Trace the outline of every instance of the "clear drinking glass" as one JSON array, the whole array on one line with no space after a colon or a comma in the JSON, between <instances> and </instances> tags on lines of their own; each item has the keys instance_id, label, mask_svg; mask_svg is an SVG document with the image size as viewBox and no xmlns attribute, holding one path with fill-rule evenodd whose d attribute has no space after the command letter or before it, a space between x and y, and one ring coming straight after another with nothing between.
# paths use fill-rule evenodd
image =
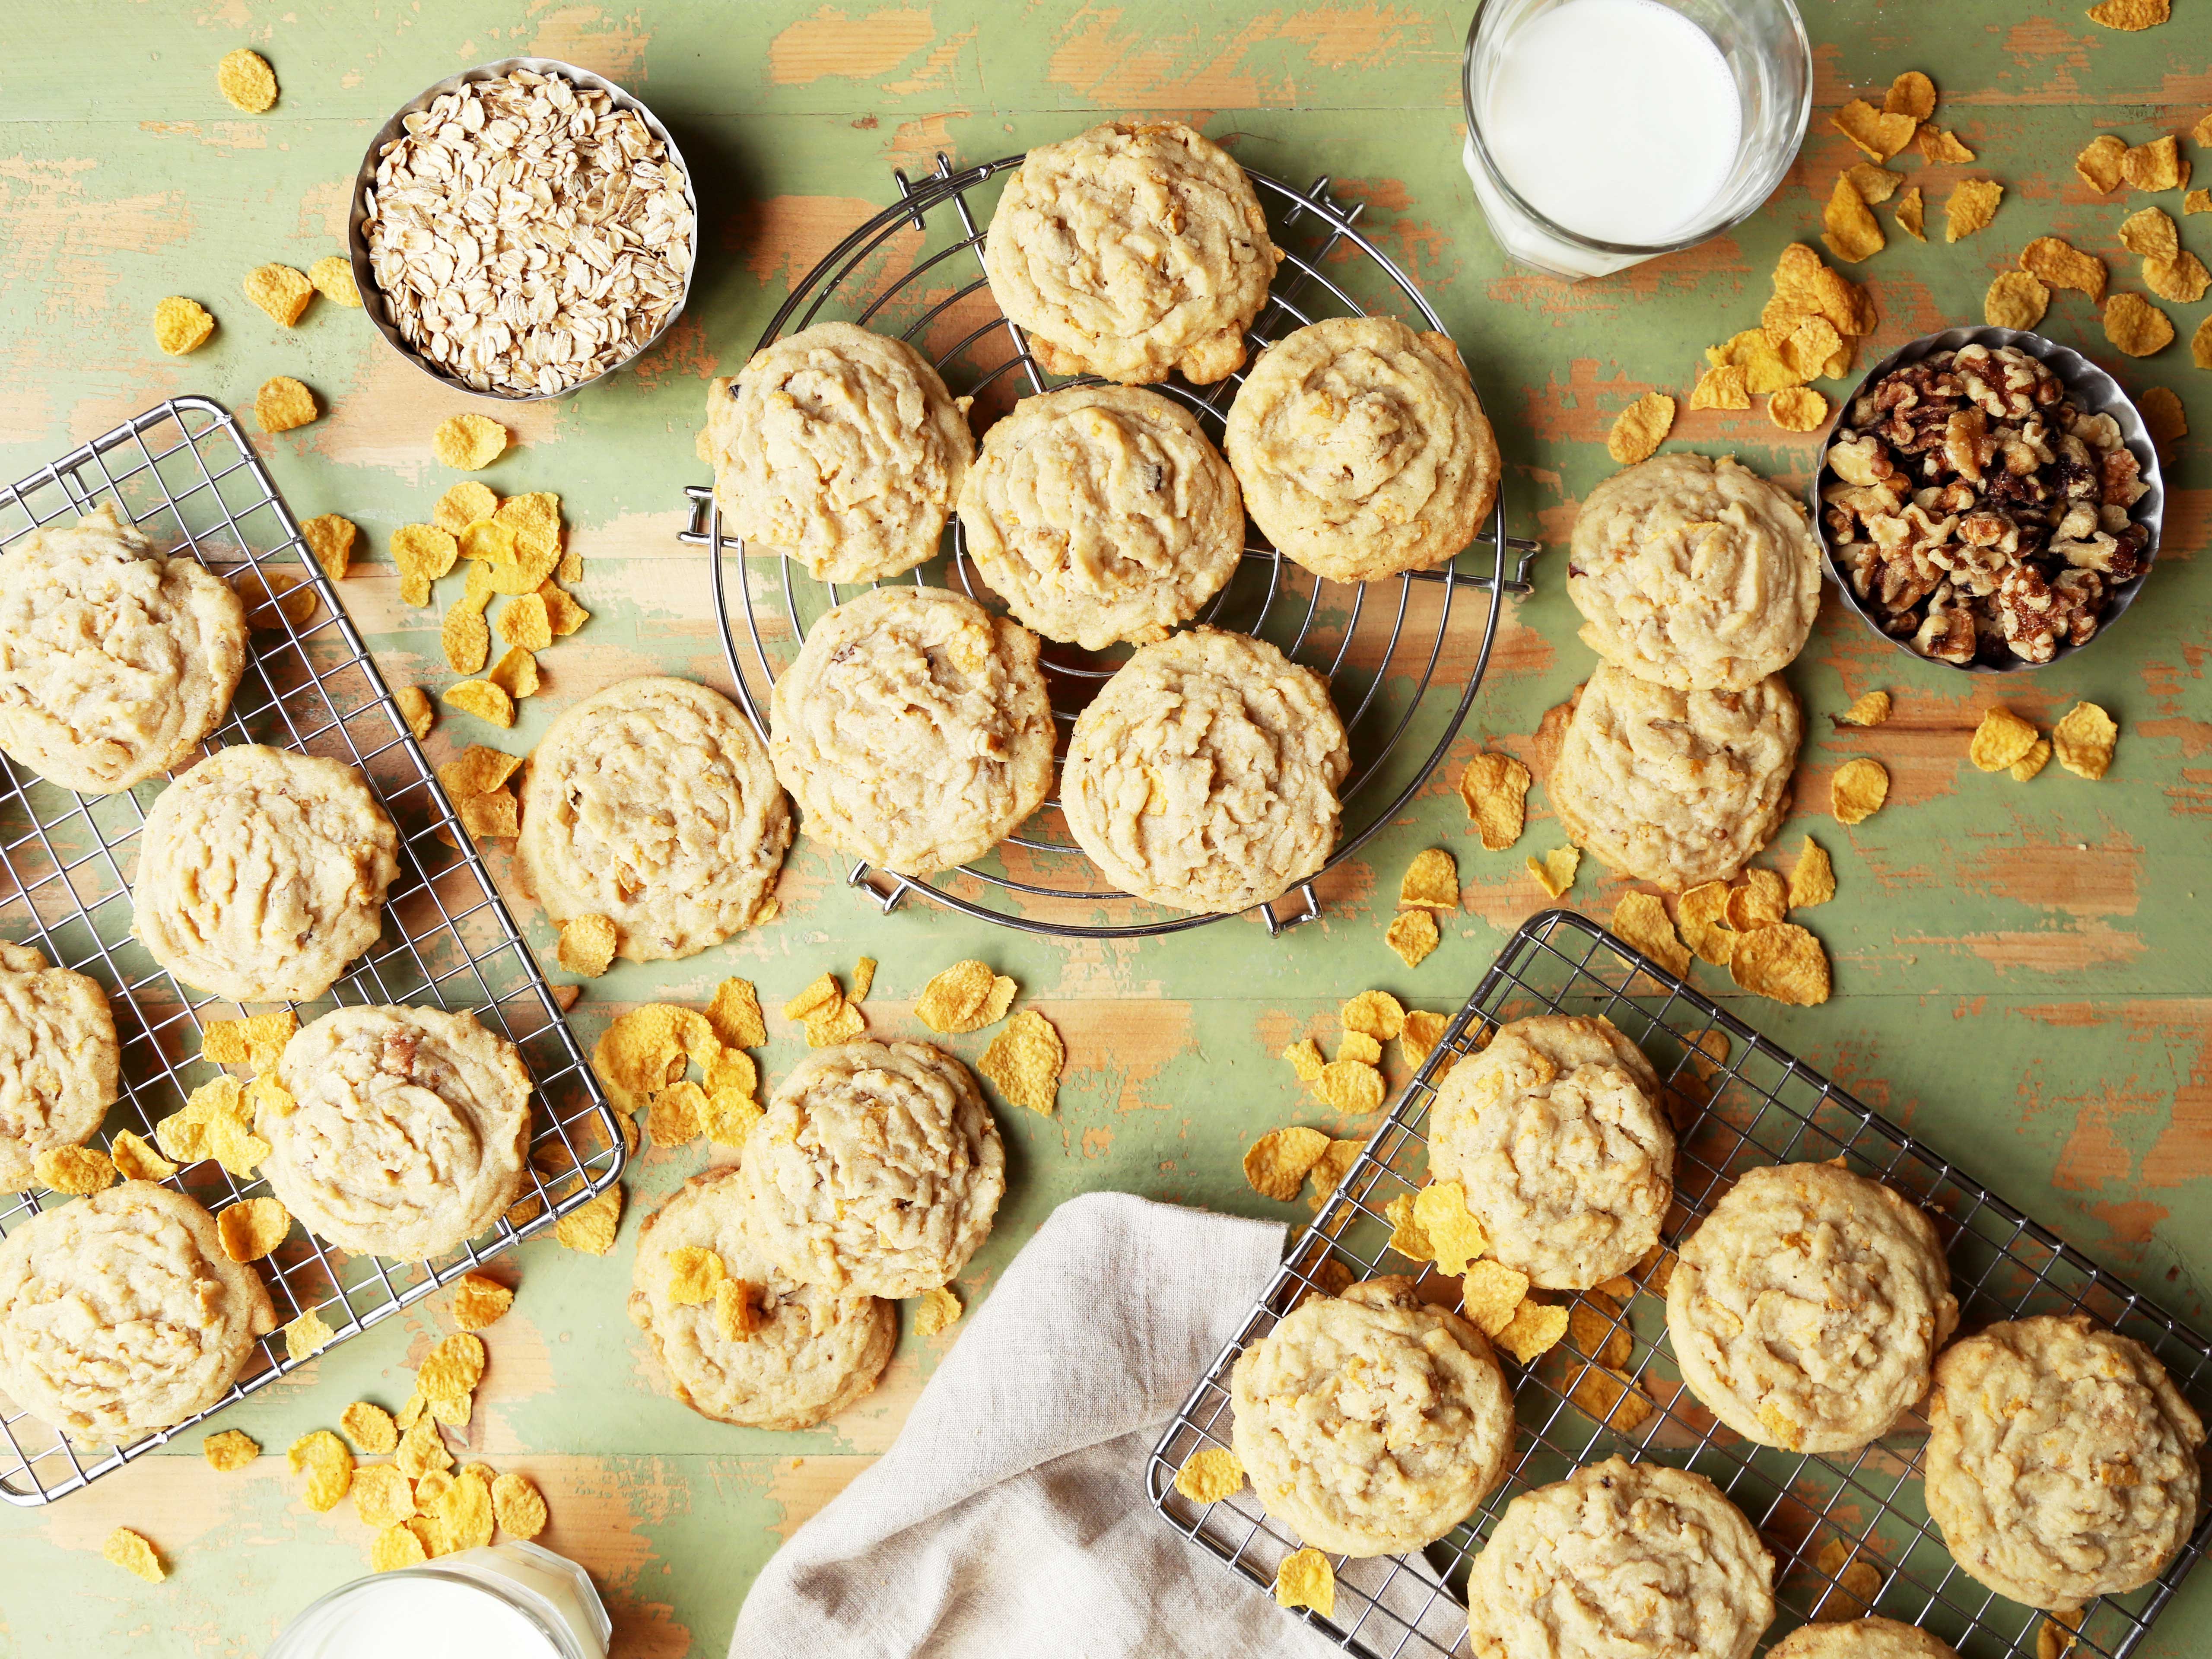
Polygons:
<instances>
[{"instance_id":1,"label":"clear drinking glass","mask_svg":"<svg viewBox=\"0 0 2212 1659\"><path fill-rule=\"evenodd\" d=\"M1478 0L1463 56L1462 91L1468 131L1463 160L1485 217L1507 253L1520 262L1574 279L1599 276L1704 241L1755 212L1788 173L1805 132L1810 109L1813 72L1808 40L1792 0L1655 0L1700 27L1717 48L1741 100L1739 137L1734 167L1704 211L1669 240L1650 245L1603 240L1557 224L1529 204L1507 181L1486 134L1485 120L1502 58L1518 31L1571 0Z\"/></svg>"},{"instance_id":2,"label":"clear drinking glass","mask_svg":"<svg viewBox=\"0 0 2212 1659\"><path fill-rule=\"evenodd\" d=\"M422 1565L371 1575L337 1588L308 1606L279 1636L264 1659L350 1659L363 1654L391 1655L396 1645L388 1638L392 1623L416 1624L402 1619L395 1598L410 1598L419 1583L436 1597L435 1610L451 1638L412 1650L407 1659L445 1659L466 1649L470 1659L477 1659L486 1621L497 1631L502 1653L525 1650L543 1659L608 1659L612 1625L586 1571L574 1563L531 1543L512 1541L461 1553ZM482 1598L485 1607L471 1618L455 1596Z\"/></svg>"}]
</instances>

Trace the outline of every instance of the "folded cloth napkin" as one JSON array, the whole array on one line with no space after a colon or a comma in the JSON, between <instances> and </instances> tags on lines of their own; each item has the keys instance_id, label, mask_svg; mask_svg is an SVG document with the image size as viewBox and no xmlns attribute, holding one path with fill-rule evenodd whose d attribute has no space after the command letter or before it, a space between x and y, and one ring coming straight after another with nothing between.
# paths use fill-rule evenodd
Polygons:
<instances>
[{"instance_id":1,"label":"folded cloth napkin","mask_svg":"<svg viewBox=\"0 0 2212 1659\"><path fill-rule=\"evenodd\" d=\"M1237 1328L1279 1263L1285 1229L1099 1192L1064 1202L1011 1264L923 1390L892 1449L783 1545L757 1579L738 1619L731 1659L932 1655L932 1659L1315 1659L1341 1652L1164 1523L1149 1504L1143 1468L1161 1430Z\"/></svg>"}]
</instances>

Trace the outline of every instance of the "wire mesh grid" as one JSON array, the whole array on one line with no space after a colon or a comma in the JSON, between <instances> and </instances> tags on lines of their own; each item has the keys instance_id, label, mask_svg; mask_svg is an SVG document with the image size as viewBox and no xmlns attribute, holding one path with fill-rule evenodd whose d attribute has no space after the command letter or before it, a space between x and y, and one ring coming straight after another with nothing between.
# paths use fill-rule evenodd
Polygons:
<instances>
[{"instance_id":1,"label":"wire mesh grid","mask_svg":"<svg viewBox=\"0 0 2212 1659\"><path fill-rule=\"evenodd\" d=\"M1747 1168L1835 1158L1926 1206L1943 1237L1964 1329L2027 1314L2083 1312L2148 1346L2199 1411L2212 1407L2212 1346L1921 1143L1593 922L1555 910L1526 922L1507 945L1206 1376L1199 1381L1149 1459L1147 1492L1168 1522L1258 1587L1268 1587L1297 1539L1261 1510L1249 1488L1207 1506L1175 1491L1175 1474L1194 1450L1231 1443L1230 1371L1237 1358L1304 1297L1375 1273L1410 1273L1431 1299L1456 1303L1457 1283L1391 1251L1386 1206L1426 1179L1425 1127L1436 1085L1456 1059L1477 1051L1505 1021L1545 1012L1606 1016L1639 1044L1665 1081L1665 1101L1677 1127L1676 1194L1662 1237L1675 1244ZM1757 1528L1777 1560L1775 1641L1799 1623L1880 1613L1942 1637L1966 1659L2033 1658L2045 1616L1994 1595L1956 1567L1922 1503L1917 1470L1926 1425L1917 1416L1856 1454L1821 1456L1758 1447L1719 1425L1681 1384L1665 1338L1663 1267L1654 1266L1571 1301L1568 1336L1513 1378L1520 1437L1507 1479L1475 1514L1424 1553L1362 1561L1332 1557L1339 1577L1334 1616L1297 1615L1349 1652L1384 1659L1468 1652L1464 1598L1468 1567L1511 1498L1613 1455L1696 1469L1722 1486ZM2072 1634L2084 1659L2121 1659L2133 1650L2212 1538L2209 1520L2154 1583L2131 1595L2093 1601Z\"/></svg>"},{"instance_id":2,"label":"wire mesh grid","mask_svg":"<svg viewBox=\"0 0 2212 1659\"><path fill-rule=\"evenodd\" d=\"M232 1390L209 1412L119 1449L79 1449L8 1401L0 1402L0 1498L19 1505L49 1503L155 1448L301 1363L288 1357L282 1325L312 1310L342 1341L430 1293L602 1191L621 1171L625 1149L612 1115L527 946L326 576L307 553L298 524L228 411L209 398L172 398L0 492L0 550L40 526L65 523L107 500L158 543L191 552L231 582L245 601L251 631L246 667L229 711L203 750L252 741L355 764L392 817L402 843L380 939L331 990L331 1003L424 1004L471 1012L517 1044L533 1079L532 1152L519 1202L488 1236L425 1263L351 1256L298 1229L261 1266L281 1328L259 1344ZM122 1092L102 1127L101 1144L125 1128L144 1137L220 1069L198 1057L205 1021L229 1016L235 1006L179 986L130 934L136 838L161 781L109 797L78 796L0 760L0 934L96 981L110 1000L121 1050ZM187 1166L164 1182L211 1209L269 1192L264 1179L234 1177L212 1159ZM0 1236L55 1200L36 1189L0 1195Z\"/></svg>"},{"instance_id":3,"label":"wire mesh grid","mask_svg":"<svg viewBox=\"0 0 2212 1659\"><path fill-rule=\"evenodd\" d=\"M1361 586L1322 582L1253 539L1231 580L1196 620L1265 637L1328 679L1351 739L1353 768L1340 792L1346 818L1330 866L1350 856L1418 793L1457 732L1489 663L1505 594L1528 592L1528 566L1538 545L1505 534L1502 494L1477 542L1444 567ZM1035 359L1022 330L995 308L981 262L985 222L969 193L1022 163L1020 155L957 169L941 155L933 174L916 183L897 174L902 199L854 231L796 286L759 343L829 319L894 330L934 362L951 391L992 411L1017 398L1096 379L1049 375ZM923 880L854 863L848 878L889 911L915 892L968 914L1030 932L1067 937L1147 936L1205 925L1221 916L1172 913L1108 888L1066 828L1055 794L988 859ZM1250 173L1284 258L1266 306L1247 334L1248 366L1268 343L1321 317L1390 312L1420 329L1444 331L1442 319L1410 278L1356 224L1362 207L1338 203L1325 176L1304 191ZM766 737L767 690L803 641L805 628L842 595L780 556L771 570L746 571L743 544L726 538L710 486L691 486L686 543L706 547L727 661L752 724ZM1059 759L1077 712L1128 653L1089 653L1048 641L1042 659L1059 729ZM1182 401L1218 446L1228 407L1246 375L1243 370L1208 386L1171 380L1149 388ZM914 581L952 585L1003 612L972 560L956 518L952 554L915 572ZM1310 879L1260 911L1271 934L1318 915L1321 904ZM734 596L726 586L725 558L737 562Z\"/></svg>"}]
</instances>

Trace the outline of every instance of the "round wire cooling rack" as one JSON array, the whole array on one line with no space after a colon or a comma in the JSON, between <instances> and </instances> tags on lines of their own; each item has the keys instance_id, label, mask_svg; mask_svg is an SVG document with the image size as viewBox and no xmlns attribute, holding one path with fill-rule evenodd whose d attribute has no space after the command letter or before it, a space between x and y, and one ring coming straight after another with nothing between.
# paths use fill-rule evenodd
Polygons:
<instances>
[{"instance_id":1,"label":"round wire cooling rack","mask_svg":"<svg viewBox=\"0 0 2212 1659\"><path fill-rule=\"evenodd\" d=\"M1445 566L1362 586L1322 582L1257 540L1249 541L1237 573L1196 620L1265 637L1327 679L1350 738L1353 766L1340 792L1344 827L1328 866L1259 912L1271 936L1320 915L1314 883L1394 819L1431 775L1467 715L1491 659L1505 595L1527 593L1536 543L1505 534L1503 491L1477 540ZM952 392L999 413L1019 396L1090 380L1048 375L1032 356L1022 330L995 308L981 263L986 223L969 194L1022 163L1020 155L959 168L940 154L933 173L916 181L895 173L902 199L853 231L802 279L764 331L760 347L820 321L842 319L898 334L933 362ZM1071 938L1133 938L1178 932L1224 919L1171 911L1110 888L1068 832L1055 794L985 860L924 878L852 863L848 878L889 914L911 894L975 917L1030 933ZM1267 344L1322 317L1389 312L1442 333L1443 321L1407 275L1355 225L1362 204L1340 205L1323 175L1304 191L1251 172L1282 258L1267 304L1247 334L1248 366ZM727 663L748 719L765 740L769 692L817 617L840 601L839 586L817 581L789 559L746 561L744 543L725 536L710 484L688 487L689 523L680 539L709 550L709 574ZM1127 647L1092 653L1047 641L1042 659L1059 728L1058 763L1076 714L1127 656ZM911 574L916 584L956 585L996 612L1006 610L972 564L956 516L951 551ZM1243 371L1206 387L1171 380L1149 388L1186 404L1218 444Z\"/></svg>"}]
</instances>

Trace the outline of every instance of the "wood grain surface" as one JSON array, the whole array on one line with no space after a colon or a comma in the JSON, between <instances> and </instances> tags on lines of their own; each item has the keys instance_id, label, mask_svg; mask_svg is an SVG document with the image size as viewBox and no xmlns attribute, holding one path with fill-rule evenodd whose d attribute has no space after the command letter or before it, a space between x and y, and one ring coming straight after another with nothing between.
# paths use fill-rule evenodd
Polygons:
<instances>
[{"instance_id":1,"label":"wood grain surface","mask_svg":"<svg viewBox=\"0 0 2212 1659\"><path fill-rule=\"evenodd\" d=\"M662 670L727 684L702 555L678 543L708 376L738 368L791 283L895 192L890 169L1001 155L1114 114L1176 113L1285 178L1330 174L1448 319L1498 426L1512 528L1545 538L1534 596L1509 609L1488 678L1451 759L1408 812L1324 884L1325 919L1273 940L1250 919L1139 945L1033 939L912 903L886 917L843 886L843 862L802 839L782 877L781 920L690 962L621 969L587 988L574 1017L585 1042L636 1001L702 1001L725 974L752 977L772 1010L823 970L881 960L866 1015L878 1034L918 1034L910 1006L931 973L973 954L1016 977L1071 1050L1056 1117L1005 1113L1013 1180L994 1235L957 1287L971 1304L1060 1200L1100 1187L1297 1222L1243 1185L1238 1158L1255 1135L1289 1121L1354 1133L1299 1091L1276 1052L1370 984L1426 1008L1455 1008L1513 926L1547 902L1522 861L1561 841L1540 787L1519 848L1484 853L1450 787L1467 754L1492 745L1545 765L1547 720L1588 672L1559 553L1583 495L1612 469L1602 442L1614 414L1647 389L1686 398L1704 346L1754 323L1779 249L1814 236L1831 179L1856 156L1826 115L1910 67L1931 73L1975 168L1900 161L1936 207L1955 176L1997 178L2008 192L1992 226L1957 246L1899 239L1860 267L1881 313L1862 362L1929 329L1979 319L1984 287L2033 235L2055 231L2112 258L2116 288L2141 287L2116 226L2142 198L2093 197L2071 168L2091 136L2185 133L2212 105L2205 0L2177 0L2172 24L2119 35L2054 0L1801 0L1819 67L1814 122L1790 181L1744 226L1690 252L1578 287L1504 263L1460 172L1462 5L1196 0L1163 8L1028 0L702 5L665 0L50 0L0 7L0 477L15 477L166 395L204 392L242 411L271 374L302 378L328 406L316 424L258 442L295 512L352 517L369 550L341 591L392 680L447 685L435 612L402 605L386 541L456 478L432 459L430 428L470 402L433 387L354 313L320 302L295 331L278 330L239 292L247 268L342 252L349 187L368 137L399 102L467 64L524 52L562 58L620 79L666 118L694 164L705 216L703 256L690 309L647 362L579 397L507 410L516 446L481 477L497 491L560 491L593 621L542 656L547 684L508 733L447 712L429 744L439 759L472 739L526 748L561 708L615 679ZM1792 680L1809 714L1795 814L1765 861L1785 866L1810 828L1834 855L1838 897L1806 917L1834 959L1836 996L1813 1010L1750 1000L1699 969L1747 1018L2200 1327L2212 1316L2212 586L2202 562L2212 486L2199 436L2171 458L2166 544L2146 592L2104 643L2046 672L1996 682L1909 660L1830 599ZM623 1310L637 1218L702 1163L702 1143L635 1159L621 1243L603 1260L535 1243L500 1263L520 1298L495 1328L470 1455L536 1477L554 1516L545 1542L590 1566L635 1659L720 1655L750 1579L776 1544L885 1447L958 1328L903 1342L882 1389L820 1431L781 1436L708 1424L674 1401ZM280 1453L360 1397L397 1407L439 1326L433 1303L351 1343L222 1417L265 1448L246 1473L213 1474L191 1437L47 1510L0 1514L0 1654L250 1655L307 1600L364 1570L368 1535L350 1511L309 1512ZM2027 787L1967 763L1967 735L1998 696L2044 726L2086 696L2121 722L2117 763L2094 785L2053 766ZM2169 307L2181 339L2144 362L2117 356L2080 297L2060 295L2045 326L2140 389L2163 384L2212 432L2212 377L2190 365L2186 342L2207 307ZM1466 900L1434 956L1409 973L1382 944L1400 872L1427 845L1456 853ZM1815 451L1753 411L1683 415L1671 443L1726 452L1801 487ZM1854 830L1826 818L1827 778L1852 755L1880 757L1895 781L1888 807ZM283 94L266 116L240 115L216 94L215 63L240 44L270 58ZM2141 1651L2172 1659L2212 1646L2212 1577L2200 1573ZM220 319L211 343L181 360L155 350L150 313L165 294L197 296ZM155 1589L100 1559L116 1524L140 1528L173 1566ZM1826 717L1875 687L1897 699L1888 726L1837 732ZM1628 885L1588 860L1567 902L1603 917ZM770 1079L804 1053L797 1029L771 1015ZM2212 256L2212 217L2182 219L2184 242ZM526 903L530 937L550 965L553 933Z\"/></svg>"}]
</instances>

